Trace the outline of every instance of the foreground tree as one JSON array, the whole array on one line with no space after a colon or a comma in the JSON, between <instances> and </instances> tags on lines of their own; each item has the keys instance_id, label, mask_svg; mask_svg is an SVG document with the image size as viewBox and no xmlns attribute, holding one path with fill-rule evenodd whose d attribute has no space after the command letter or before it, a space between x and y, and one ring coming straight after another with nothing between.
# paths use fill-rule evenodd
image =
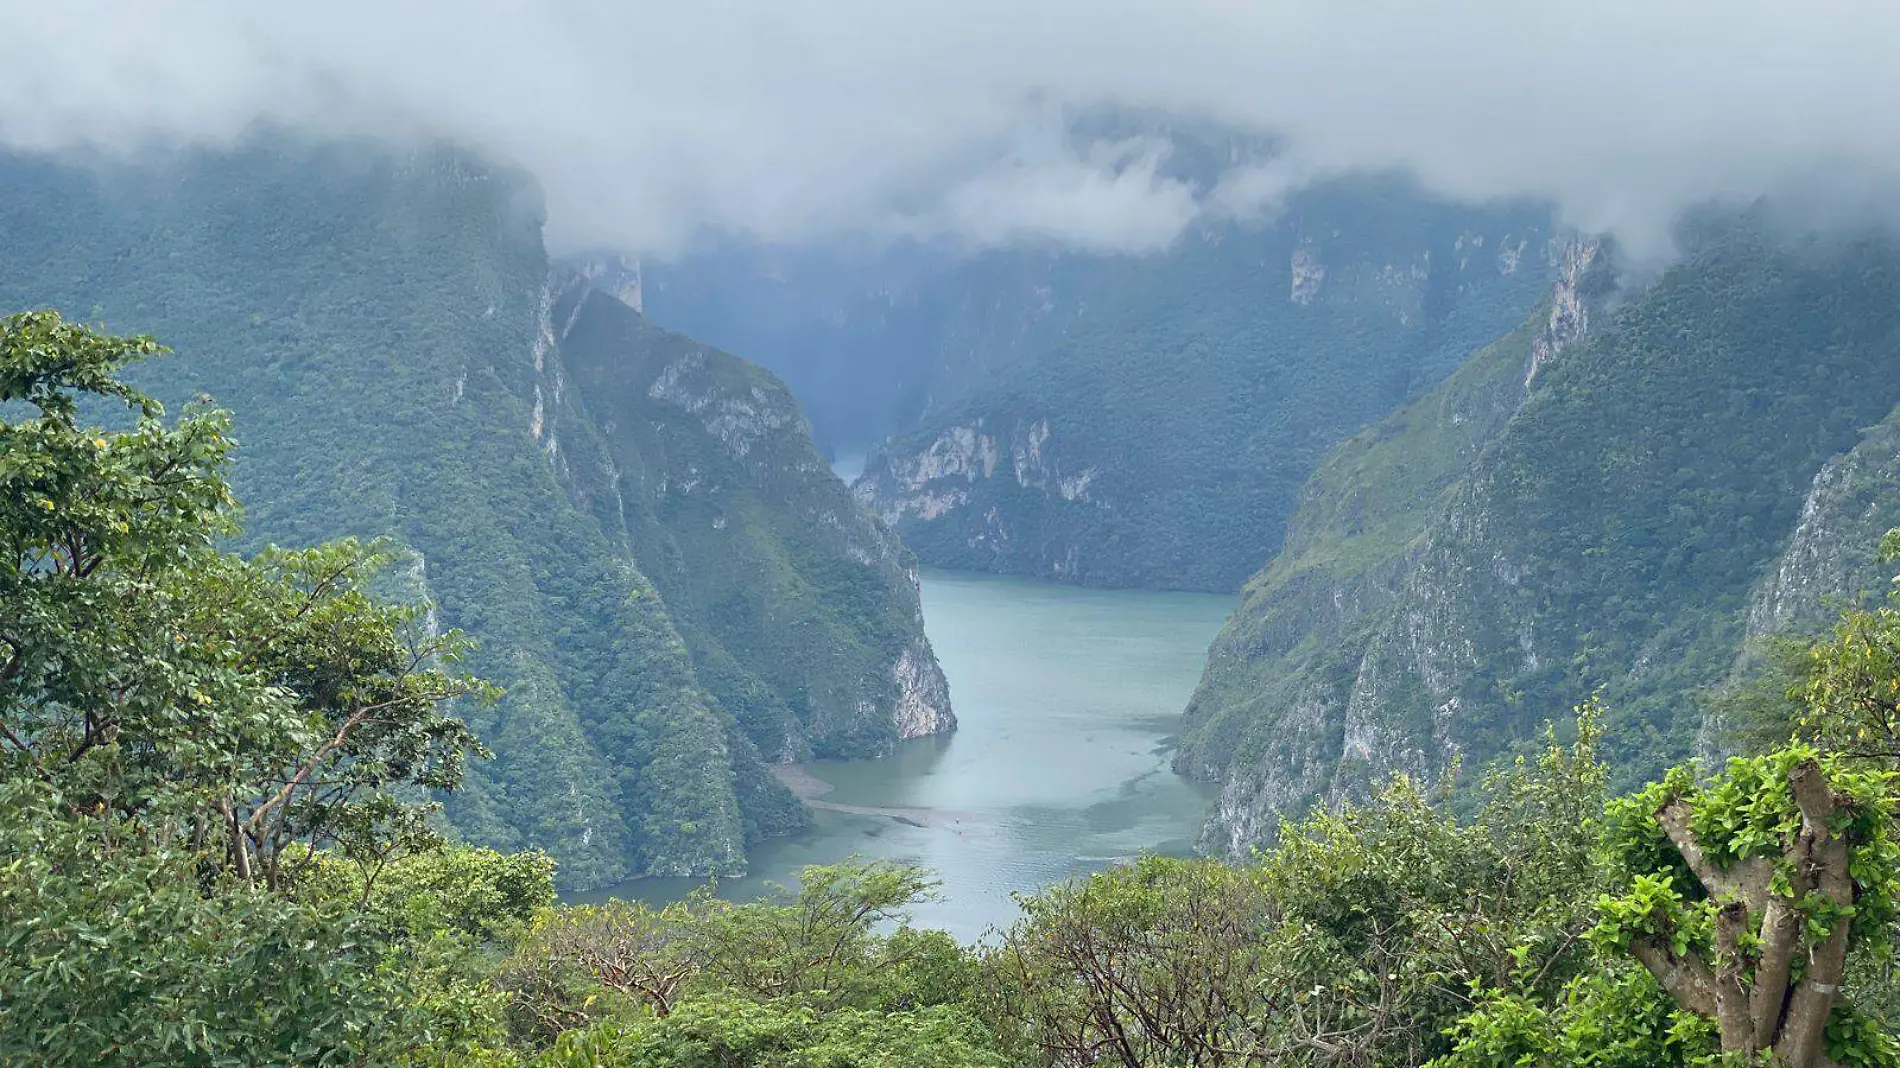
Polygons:
<instances>
[{"instance_id":1,"label":"foreground tree","mask_svg":"<svg viewBox=\"0 0 1900 1068\"><path fill-rule=\"evenodd\" d=\"M1812 644L1798 662L1798 679L1791 695L1797 703L1796 727L1822 747L1855 758L1874 761L1892 769L1900 769L1900 605L1900 578L1896 578L1894 588L1882 605L1847 610L1827 639ZM1888 532L1881 542L1879 558L1887 564L1900 563L1900 529Z\"/></svg>"},{"instance_id":2,"label":"foreground tree","mask_svg":"<svg viewBox=\"0 0 1900 1068\"><path fill-rule=\"evenodd\" d=\"M388 945L364 912L375 872L404 852L436 846L427 806L400 798L457 786L474 739L446 704L486 688L446 669L464 646L459 635L432 633L420 607L383 605L368 592L389 552L353 542L239 558L214 544L237 528L226 476L230 446L223 414L197 409L168 426L159 405L119 380L127 363L160 351L150 340L108 337L41 311L0 320L0 602L0 854L0 1061L45 1064L395 1063L445 1034L443 1017L419 1018L410 976L390 971ZM299 884L327 857L348 857L364 878L359 892L332 895ZM120 419L118 430L87 424L92 416Z\"/></svg>"},{"instance_id":3,"label":"foreground tree","mask_svg":"<svg viewBox=\"0 0 1900 1068\"><path fill-rule=\"evenodd\" d=\"M1598 921L1589 935L1597 960L1556 998L1534 998L1495 990L1461 1026L1458 1049L1440 1063L1445 1068L1494 1068L1505 1065L1671 1066L1770 1064L1786 1068L1900 1066L1900 1041L1861 1008L1851 981L1853 960L1886 953L1900 885L1900 851L1891 834L1900 787L1892 774L1795 744L1769 755L1732 761L1724 775L1704 782L1685 766L1643 791L1610 803L1604 846L1619 888L1597 903Z\"/></svg>"},{"instance_id":4,"label":"foreground tree","mask_svg":"<svg viewBox=\"0 0 1900 1068\"><path fill-rule=\"evenodd\" d=\"M978 974L972 955L943 932L914 930L904 915L932 886L924 872L907 864L855 861L803 870L797 891L780 889L760 900L734 904L701 892L664 908L618 901L542 912L495 977L509 996L509 1016L527 1045L548 1048L534 1063L539 1066L726 1068L1002 1068L989 1033L967 1006Z\"/></svg>"},{"instance_id":5,"label":"foreground tree","mask_svg":"<svg viewBox=\"0 0 1900 1068\"><path fill-rule=\"evenodd\" d=\"M344 541L307 550L269 550L250 560L217 550L213 539L236 532L236 513L226 479L230 443L223 414L199 409L168 427L157 402L126 387L117 376L129 362L159 351L149 340L106 337L42 311L0 320L0 402L23 402L38 414L0 426L0 754L11 772L40 779L74 809L138 823L152 834L215 854L242 880L282 887L326 844L373 850L378 839L416 831L416 808L393 802L390 787L454 788L475 739L448 710L449 700L487 692L477 681L445 671L467 645L460 635L430 633L421 605L383 605L369 594L375 575L394 558L385 547ZM84 425L79 416L110 401L128 408L134 425L115 432Z\"/></svg>"},{"instance_id":6,"label":"foreground tree","mask_svg":"<svg viewBox=\"0 0 1900 1068\"><path fill-rule=\"evenodd\" d=\"M1396 779L1373 800L1283 827L1279 846L1250 865L1151 858L1023 899L1024 917L986 958L985 1013L1006 1052L1024 1064L1120 1066L1415 1065L1450 1047L1444 1032L1471 1006L1473 987L1549 995L1570 978L1585 959L1584 935L1597 876L1591 854L1602 809L1603 769L1594 756L1596 713L1586 708L1573 745L1551 738L1543 754L1489 777L1479 818L1461 822L1410 779Z\"/></svg>"},{"instance_id":7,"label":"foreground tree","mask_svg":"<svg viewBox=\"0 0 1900 1068\"><path fill-rule=\"evenodd\" d=\"M1860 941L1885 937L1900 886L1900 851L1890 837L1897 783L1888 772L1855 768L1806 746L1793 746L1768 756L1732 762L1726 775L1705 785L1686 768L1611 807L1610 849L1630 879L1624 892L1601 903L1603 918L1594 936L1604 947L1625 950L1648 970L1680 1009L1715 1022L1721 1052L1744 1059L1767 1053L1786 1068L1803 1068L1828 1062L1869 1063L1867 1056L1893 1054L1891 1040L1875 1050L1828 1042L1831 1026L1837 1034L1858 1032L1856 1016L1843 994L1850 949Z\"/></svg>"},{"instance_id":8,"label":"foreground tree","mask_svg":"<svg viewBox=\"0 0 1900 1068\"><path fill-rule=\"evenodd\" d=\"M844 1006L823 1011L791 1001L758 1002L727 991L693 999L665 1018L632 1025L612 1022L565 1034L550 1051L531 1062L534 1068L1017 1068L993 1052L987 1032L968 1015L950 1006L928 1006L899 1014Z\"/></svg>"},{"instance_id":9,"label":"foreground tree","mask_svg":"<svg viewBox=\"0 0 1900 1068\"><path fill-rule=\"evenodd\" d=\"M382 969L383 956L358 918L336 904L302 900L258 888L223 885L206 892L197 855L127 834L124 822L72 813L39 783L16 781L0 787L0 855L9 858L0 875L0 1064L114 1066L398 1063L414 1033L407 978Z\"/></svg>"}]
</instances>

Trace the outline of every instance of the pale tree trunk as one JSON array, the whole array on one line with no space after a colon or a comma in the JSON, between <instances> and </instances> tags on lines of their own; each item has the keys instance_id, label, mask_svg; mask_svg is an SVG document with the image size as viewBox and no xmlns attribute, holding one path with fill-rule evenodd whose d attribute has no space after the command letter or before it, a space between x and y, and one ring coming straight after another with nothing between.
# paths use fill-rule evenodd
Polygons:
<instances>
[{"instance_id":1,"label":"pale tree trunk","mask_svg":"<svg viewBox=\"0 0 1900 1068\"><path fill-rule=\"evenodd\" d=\"M1828 819L1839 803L1818 765L1807 760L1790 772L1789 783L1802 817L1800 831L1783 845L1783 861L1791 872L1791 895L1776 895L1770 886L1777 864L1754 857L1720 869L1709 860L1691 825L1693 813L1687 801L1673 800L1656 814L1657 821L1718 907L1713 961L1693 954L1678 957L1665 940L1637 936L1628 948L1680 1007L1715 1022L1724 1053L1750 1057L1768 1051L1782 1068L1826 1068L1825 1032L1845 971L1850 922L1844 915L1835 921L1825 939L1811 942L1795 902L1812 892L1841 910L1853 906L1856 891L1849 870L1849 842L1829 832ZM1756 917L1760 918L1760 945L1752 961L1740 944ZM1790 987L1795 960L1805 956L1805 977Z\"/></svg>"}]
</instances>

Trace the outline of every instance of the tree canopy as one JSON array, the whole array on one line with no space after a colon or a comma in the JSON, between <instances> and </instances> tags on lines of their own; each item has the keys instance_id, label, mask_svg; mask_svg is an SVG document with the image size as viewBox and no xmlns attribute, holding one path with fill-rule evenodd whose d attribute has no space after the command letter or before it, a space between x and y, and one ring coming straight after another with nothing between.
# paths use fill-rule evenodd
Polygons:
<instances>
[{"instance_id":1,"label":"tree canopy","mask_svg":"<svg viewBox=\"0 0 1900 1068\"><path fill-rule=\"evenodd\" d=\"M1853 609L1794 661L1780 743L1711 771L1686 765L1632 795L1608 798L1597 704L1548 729L1540 751L1478 776L1471 812L1402 775L1365 800L1284 823L1274 844L1246 862L1152 857L1022 896L1019 920L976 946L910 924L909 908L936 891L930 873L904 863L859 860L805 870L797 886L739 904L706 889L676 903L557 904L549 856L472 848L443 831L435 809L481 751L456 712L494 691L456 668L468 640L437 626L429 604L389 599L401 546L349 541L241 555L226 548L239 516L225 477L232 445L226 417L202 405L174 420L120 379L125 366L160 349L32 312L0 328L0 744L0 1062L58 1065L421 1065L475 1068L991 1068L1307 1066L1900 1067L1892 941L1900 913L1900 760L1893 742L1900 691L1900 605Z\"/></svg>"}]
</instances>

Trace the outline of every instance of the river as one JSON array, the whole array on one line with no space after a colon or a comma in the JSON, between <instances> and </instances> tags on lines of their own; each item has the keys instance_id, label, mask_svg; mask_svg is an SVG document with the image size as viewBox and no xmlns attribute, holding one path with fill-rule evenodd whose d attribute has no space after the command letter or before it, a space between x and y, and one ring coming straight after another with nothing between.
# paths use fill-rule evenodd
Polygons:
<instances>
[{"instance_id":1,"label":"river","mask_svg":"<svg viewBox=\"0 0 1900 1068\"><path fill-rule=\"evenodd\" d=\"M722 896L755 897L770 882L790 884L801 867L856 855L909 860L932 869L941 881L940 897L913 910L916 921L971 940L1015 918L1012 892L1033 889L1149 852L1187 853L1212 800L1211 791L1171 773L1169 737L1201 671L1206 648L1233 606L1229 597L1177 592L1089 590L975 573L924 571L922 585L926 630L948 679L960 729L951 737L910 742L888 758L848 763L819 762L788 770L790 778L826 805L807 834L768 843L753 854L750 877L721 884ZM650 878L620 890L654 902L677 898L697 883Z\"/></svg>"}]
</instances>

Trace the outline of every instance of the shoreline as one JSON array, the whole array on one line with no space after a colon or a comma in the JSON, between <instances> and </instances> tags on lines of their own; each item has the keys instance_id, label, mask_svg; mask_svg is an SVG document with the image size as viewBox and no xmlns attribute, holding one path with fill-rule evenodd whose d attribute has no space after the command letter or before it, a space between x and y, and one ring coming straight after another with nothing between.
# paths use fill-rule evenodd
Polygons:
<instances>
[{"instance_id":1,"label":"shoreline","mask_svg":"<svg viewBox=\"0 0 1900 1068\"><path fill-rule=\"evenodd\" d=\"M824 800L825 796L833 791L834 785L814 775L805 764L781 764L771 766L774 776L809 808L860 816L879 817L921 829L940 828L952 829L959 833L976 822L977 817L970 813L952 812L936 809L899 806L854 805Z\"/></svg>"}]
</instances>

